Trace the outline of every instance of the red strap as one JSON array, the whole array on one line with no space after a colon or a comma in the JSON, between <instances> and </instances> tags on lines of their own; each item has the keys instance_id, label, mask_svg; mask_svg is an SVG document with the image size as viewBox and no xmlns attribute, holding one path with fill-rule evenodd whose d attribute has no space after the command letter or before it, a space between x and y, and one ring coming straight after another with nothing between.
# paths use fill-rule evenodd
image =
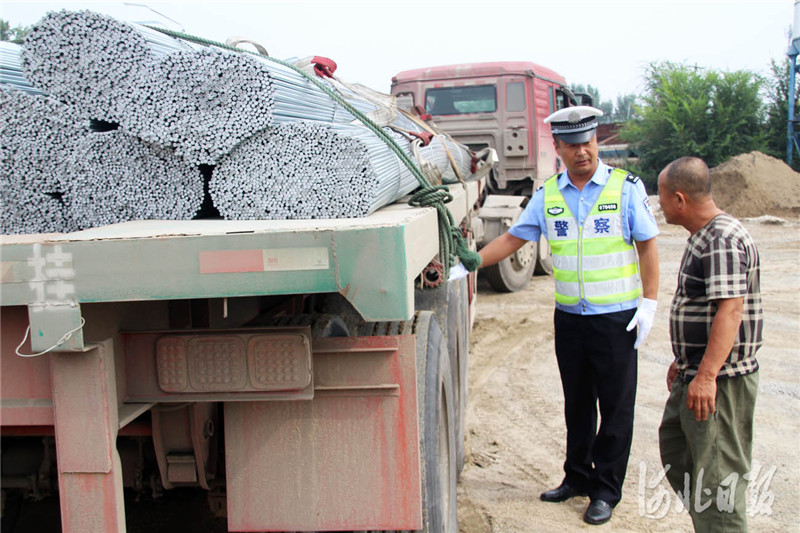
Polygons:
<instances>
[{"instance_id":1,"label":"red strap","mask_svg":"<svg viewBox=\"0 0 800 533\"><path fill-rule=\"evenodd\" d=\"M422 146L428 146L433 138L433 134L427 131L419 132L410 131L409 133L413 136L418 138L422 140Z\"/></svg>"},{"instance_id":2,"label":"red strap","mask_svg":"<svg viewBox=\"0 0 800 533\"><path fill-rule=\"evenodd\" d=\"M425 121L429 120L433 117L432 116L426 112L424 108L420 105L414 105L413 110L418 116L421 120Z\"/></svg>"},{"instance_id":3,"label":"red strap","mask_svg":"<svg viewBox=\"0 0 800 533\"><path fill-rule=\"evenodd\" d=\"M332 78L334 73L337 68L337 64L332 60L328 58L320 56L314 56L311 62L314 64L314 71L319 77L323 77Z\"/></svg>"},{"instance_id":4,"label":"red strap","mask_svg":"<svg viewBox=\"0 0 800 533\"><path fill-rule=\"evenodd\" d=\"M481 161L474 152L471 152L471 172L474 174L478 169L478 163Z\"/></svg>"}]
</instances>

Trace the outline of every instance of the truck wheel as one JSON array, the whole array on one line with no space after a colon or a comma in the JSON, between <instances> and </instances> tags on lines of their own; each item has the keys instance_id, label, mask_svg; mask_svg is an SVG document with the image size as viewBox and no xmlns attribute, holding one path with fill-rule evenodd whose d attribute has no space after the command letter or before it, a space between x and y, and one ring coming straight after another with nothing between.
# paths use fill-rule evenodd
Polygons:
<instances>
[{"instance_id":1,"label":"truck wheel","mask_svg":"<svg viewBox=\"0 0 800 533\"><path fill-rule=\"evenodd\" d=\"M448 330L448 351L450 355L450 368L453 379L456 456L457 478L460 474L465 464L465 422L468 393L467 387L468 375L469 317L469 307L468 284L466 279L462 279L454 283L449 283Z\"/></svg>"},{"instance_id":2,"label":"truck wheel","mask_svg":"<svg viewBox=\"0 0 800 533\"><path fill-rule=\"evenodd\" d=\"M289 315L278 317L257 318L247 324L246 327L278 327L307 326L311 327L311 334L315 337L342 337L349 336L348 328L342 318L336 315L317 313L312 314L303 314Z\"/></svg>"},{"instance_id":3,"label":"truck wheel","mask_svg":"<svg viewBox=\"0 0 800 533\"><path fill-rule=\"evenodd\" d=\"M534 275L552 275L553 271L553 261L550 248L549 243L542 235L537 244L537 254L536 265L534 271Z\"/></svg>"},{"instance_id":4,"label":"truck wheel","mask_svg":"<svg viewBox=\"0 0 800 533\"><path fill-rule=\"evenodd\" d=\"M423 311L418 314L416 329L417 341L418 407L421 430L421 441L423 496L423 530L419 533L457 533L456 484L457 473L456 462L454 400L450 362L445 341L439 326L432 312Z\"/></svg>"},{"instance_id":5,"label":"truck wheel","mask_svg":"<svg viewBox=\"0 0 800 533\"><path fill-rule=\"evenodd\" d=\"M499 292L515 292L525 288L530 281L537 263L537 250L534 243L528 242L512 255L498 263L485 268L483 271L493 289ZM486 232L487 242L505 232L505 226L499 221L492 221L487 224Z\"/></svg>"}]
</instances>

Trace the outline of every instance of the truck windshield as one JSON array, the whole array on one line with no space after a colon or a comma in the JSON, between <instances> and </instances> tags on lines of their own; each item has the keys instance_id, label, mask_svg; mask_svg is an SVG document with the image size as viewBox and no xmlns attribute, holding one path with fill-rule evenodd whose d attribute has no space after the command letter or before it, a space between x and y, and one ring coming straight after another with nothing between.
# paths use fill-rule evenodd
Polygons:
<instances>
[{"instance_id":1,"label":"truck windshield","mask_svg":"<svg viewBox=\"0 0 800 533\"><path fill-rule=\"evenodd\" d=\"M488 113L496 111L497 107L496 85L483 85L481 86L470 86L435 88L428 89L425 94L425 107L427 112L433 115L452 115L474 113Z\"/></svg>"}]
</instances>

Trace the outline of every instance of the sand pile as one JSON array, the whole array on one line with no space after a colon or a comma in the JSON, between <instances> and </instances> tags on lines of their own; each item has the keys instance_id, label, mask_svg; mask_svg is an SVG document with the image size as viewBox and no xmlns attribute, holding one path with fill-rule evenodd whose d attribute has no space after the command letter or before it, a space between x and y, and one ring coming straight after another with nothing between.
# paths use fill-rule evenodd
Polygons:
<instances>
[{"instance_id":1,"label":"sand pile","mask_svg":"<svg viewBox=\"0 0 800 533\"><path fill-rule=\"evenodd\" d=\"M764 215L770 215L782 217L800 217L800 173L794 171L783 161L754 150L754 152L739 155L711 169L713 197L717 206L737 218L758 217Z\"/></svg>"}]
</instances>

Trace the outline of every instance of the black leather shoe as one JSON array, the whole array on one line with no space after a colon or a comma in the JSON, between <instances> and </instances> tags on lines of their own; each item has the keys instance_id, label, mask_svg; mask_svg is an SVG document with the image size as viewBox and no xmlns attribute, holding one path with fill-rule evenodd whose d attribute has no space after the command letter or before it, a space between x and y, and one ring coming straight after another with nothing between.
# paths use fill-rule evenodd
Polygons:
<instances>
[{"instance_id":1,"label":"black leather shoe","mask_svg":"<svg viewBox=\"0 0 800 533\"><path fill-rule=\"evenodd\" d=\"M542 501L549 502L562 502L577 496L584 496L587 494L575 490L564 482L561 485L554 489L541 493L540 498Z\"/></svg>"},{"instance_id":2,"label":"black leather shoe","mask_svg":"<svg viewBox=\"0 0 800 533\"><path fill-rule=\"evenodd\" d=\"M592 500L585 513L583 518L586 523L593 525L599 525L608 522L612 516L613 508L610 504L602 500L598 499L596 500Z\"/></svg>"}]
</instances>

